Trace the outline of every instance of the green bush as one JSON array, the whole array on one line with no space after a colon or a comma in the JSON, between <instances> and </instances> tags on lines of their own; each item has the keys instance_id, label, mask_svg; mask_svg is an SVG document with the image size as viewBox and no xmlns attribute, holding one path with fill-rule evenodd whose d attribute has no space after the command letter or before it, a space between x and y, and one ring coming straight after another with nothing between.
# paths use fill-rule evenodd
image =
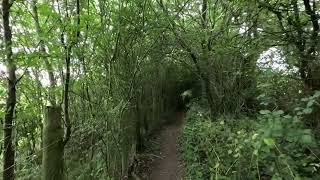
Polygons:
<instances>
[{"instance_id":1,"label":"green bush","mask_svg":"<svg viewBox=\"0 0 320 180\"><path fill-rule=\"evenodd\" d=\"M318 171L320 164L316 149L317 144L310 129L307 129L304 124L300 121L300 116L295 116L285 115L283 111L276 111L272 112L267 110L260 111L260 114L257 119L252 119L245 117L235 119L228 117L222 117L212 121L206 114L204 109L194 103L187 114L182 136L180 142L182 157L185 167L185 178L194 180L199 179L320 179Z\"/></svg>"}]
</instances>

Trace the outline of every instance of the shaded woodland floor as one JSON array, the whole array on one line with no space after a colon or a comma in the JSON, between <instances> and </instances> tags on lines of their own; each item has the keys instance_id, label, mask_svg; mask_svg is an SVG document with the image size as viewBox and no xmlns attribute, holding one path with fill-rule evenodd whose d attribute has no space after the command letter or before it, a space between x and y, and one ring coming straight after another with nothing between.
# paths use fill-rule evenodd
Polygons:
<instances>
[{"instance_id":1,"label":"shaded woodland floor","mask_svg":"<svg viewBox=\"0 0 320 180\"><path fill-rule=\"evenodd\" d=\"M160 155L152 164L150 180L180 180L182 177L181 172L182 174L182 167L179 161L178 155L177 144L177 140L181 132L182 123L183 117L183 113L179 112L176 115L176 121L172 123L165 126L164 127L160 132L160 136L158 140L160 144Z\"/></svg>"},{"instance_id":2,"label":"shaded woodland floor","mask_svg":"<svg viewBox=\"0 0 320 180\"><path fill-rule=\"evenodd\" d=\"M147 149L150 149L145 152L138 154L138 159L135 166L136 166L135 174L131 177L131 180L178 180L182 179L182 166L179 160L178 143L178 139L181 134L184 114L183 112L178 112L174 115L177 117L172 118L173 122L165 124L162 128L158 130L150 137Z\"/></svg>"}]
</instances>

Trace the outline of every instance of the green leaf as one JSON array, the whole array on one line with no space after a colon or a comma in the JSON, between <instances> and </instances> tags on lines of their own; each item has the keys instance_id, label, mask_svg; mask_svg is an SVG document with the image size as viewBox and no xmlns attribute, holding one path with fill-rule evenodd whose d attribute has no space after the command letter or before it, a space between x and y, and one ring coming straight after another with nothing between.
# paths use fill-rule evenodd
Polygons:
<instances>
[{"instance_id":1,"label":"green leaf","mask_svg":"<svg viewBox=\"0 0 320 180\"><path fill-rule=\"evenodd\" d=\"M273 175L271 179L272 180L282 180L282 178L278 173L274 175Z\"/></svg>"},{"instance_id":2,"label":"green leaf","mask_svg":"<svg viewBox=\"0 0 320 180\"><path fill-rule=\"evenodd\" d=\"M289 119L293 118L292 117L291 115L287 115L285 116L284 117L284 118Z\"/></svg>"},{"instance_id":3,"label":"green leaf","mask_svg":"<svg viewBox=\"0 0 320 180\"><path fill-rule=\"evenodd\" d=\"M215 163L217 164L213 167L216 169L218 168L220 164L219 163Z\"/></svg>"},{"instance_id":4,"label":"green leaf","mask_svg":"<svg viewBox=\"0 0 320 180\"><path fill-rule=\"evenodd\" d=\"M315 101L316 100L310 100L307 105L308 108L312 106L313 106L313 105Z\"/></svg>"},{"instance_id":5,"label":"green leaf","mask_svg":"<svg viewBox=\"0 0 320 180\"><path fill-rule=\"evenodd\" d=\"M272 113L268 110L260 110L260 112L259 110L260 114L264 115Z\"/></svg>"},{"instance_id":6,"label":"green leaf","mask_svg":"<svg viewBox=\"0 0 320 180\"><path fill-rule=\"evenodd\" d=\"M271 138L264 138L263 140L265 144L267 144L269 146L274 146L275 145L275 141Z\"/></svg>"},{"instance_id":7,"label":"green leaf","mask_svg":"<svg viewBox=\"0 0 320 180\"><path fill-rule=\"evenodd\" d=\"M306 114L311 114L312 112L312 108L307 108L303 110L303 113Z\"/></svg>"},{"instance_id":8,"label":"green leaf","mask_svg":"<svg viewBox=\"0 0 320 180\"><path fill-rule=\"evenodd\" d=\"M308 134L309 135L313 132L309 129L305 129L301 131L304 133L302 134Z\"/></svg>"},{"instance_id":9,"label":"green leaf","mask_svg":"<svg viewBox=\"0 0 320 180\"><path fill-rule=\"evenodd\" d=\"M312 96L315 98L316 98L320 97L320 91L316 91L314 95Z\"/></svg>"},{"instance_id":10,"label":"green leaf","mask_svg":"<svg viewBox=\"0 0 320 180\"><path fill-rule=\"evenodd\" d=\"M297 176L293 178L295 179L293 180L301 180L301 178Z\"/></svg>"},{"instance_id":11,"label":"green leaf","mask_svg":"<svg viewBox=\"0 0 320 180\"><path fill-rule=\"evenodd\" d=\"M38 6L38 10L41 15L45 16L49 16L53 14L53 10L52 9L49 5L45 4L41 4L39 5Z\"/></svg>"},{"instance_id":12,"label":"green leaf","mask_svg":"<svg viewBox=\"0 0 320 180\"><path fill-rule=\"evenodd\" d=\"M303 114L302 112L298 112L297 115L299 116Z\"/></svg>"},{"instance_id":13,"label":"green leaf","mask_svg":"<svg viewBox=\"0 0 320 180\"><path fill-rule=\"evenodd\" d=\"M301 142L305 144L311 144L312 143L312 139L311 135L302 135L301 138Z\"/></svg>"},{"instance_id":14,"label":"green leaf","mask_svg":"<svg viewBox=\"0 0 320 180\"><path fill-rule=\"evenodd\" d=\"M280 115L284 114L284 111L280 110L273 112L274 115Z\"/></svg>"}]
</instances>

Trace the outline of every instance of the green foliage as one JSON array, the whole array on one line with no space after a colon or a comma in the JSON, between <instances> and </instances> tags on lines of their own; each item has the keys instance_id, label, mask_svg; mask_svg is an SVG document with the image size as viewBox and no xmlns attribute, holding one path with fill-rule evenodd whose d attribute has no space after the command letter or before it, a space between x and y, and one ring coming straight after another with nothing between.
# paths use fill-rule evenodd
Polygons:
<instances>
[{"instance_id":1,"label":"green foliage","mask_svg":"<svg viewBox=\"0 0 320 180\"><path fill-rule=\"evenodd\" d=\"M70 55L70 68L71 74L69 87L69 113L71 121L72 131L71 138L64 149L65 155L65 174L72 179L122 179L127 173L137 149L137 138L145 138L151 130L157 127L166 119L162 118L175 110L175 101L181 90L180 85L185 75L189 75L190 71L183 68L168 55L172 47L167 46L163 30L155 21L154 4L144 3L140 1L100 1L80 1L79 25L77 11L77 1L56 2L46 1L14 1L12 8L13 56L17 66L17 77L20 78L17 84L17 105L14 124L16 151L16 173L18 179L30 179L37 178L41 174L42 144L42 133L43 111L44 107L49 104L49 98L53 95L58 105L62 105L66 73L66 59ZM0 99L0 118L3 118L6 92L5 75L1 68ZM48 76L52 72L56 83L53 87ZM1 58L4 52L2 41L0 42ZM0 67L4 66L1 61Z\"/></svg>"},{"instance_id":2,"label":"green foliage","mask_svg":"<svg viewBox=\"0 0 320 180\"><path fill-rule=\"evenodd\" d=\"M59 105L65 103L63 99L67 65L66 61L69 57L71 75L68 94L70 100L69 109L73 135L65 148L66 173L69 178L88 179L122 179L126 174L136 150L137 141L144 138L164 121L166 116L175 110L179 98L200 97L199 105L193 104L187 116L187 121L181 143L188 177L192 179L256 179L260 177L270 179L289 179L301 177L318 178L315 172L319 167L316 150L317 142L312 131L304 126L317 127L314 116L318 113L320 95L318 91L312 96L298 100L310 93L306 89L299 70L306 71L305 75L317 78L318 57L312 57L319 54L316 32L312 32L311 14L303 9L303 3L296 1L275 0L201 1L180 0L176 1L105 1L101 0L91 1L12 1L11 16L13 59L17 67L17 105L14 126L14 137L16 152L16 173L18 179L30 179L39 177L41 164L43 110L53 95ZM260 54L271 47L276 47L281 53L282 65L291 68L280 72L273 69L264 69L256 64ZM5 81L7 78L0 68L0 118L4 116L6 89ZM4 43L0 40L0 57L5 57ZM223 118L208 119L210 113L219 116L224 114ZM48 76L52 72L55 82L50 84ZM308 63L302 69L303 60ZM1 60L0 67L6 63ZM257 116L258 109L263 109ZM244 114L252 116L247 118Z\"/></svg>"},{"instance_id":3,"label":"green foliage","mask_svg":"<svg viewBox=\"0 0 320 180\"><path fill-rule=\"evenodd\" d=\"M202 108L195 104L191 108L187 115L186 122L180 142L181 145L182 157L185 167L187 179L318 179L319 163L317 148L318 143L315 139L311 130L305 127L298 116L293 116L287 115L282 111L275 111L261 110L258 119L243 117L236 119L228 117L223 117L212 121L202 112Z\"/></svg>"},{"instance_id":4,"label":"green foliage","mask_svg":"<svg viewBox=\"0 0 320 180\"><path fill-rule=\"evenodd\" d=\"M257 98L260 104L261 109L277 109L275 108L281 109L285 111L291 111L298 102L296 101L303 96L302 90L304 89L303 84L299 81L293 78L295 76L292 74L287 74L284 72L279 72L274 70L270 69L265 69L261 70L257 79L257 87L260 94ZM291 85L294 84L294 86Z\"/></svg>"}]
</instances>

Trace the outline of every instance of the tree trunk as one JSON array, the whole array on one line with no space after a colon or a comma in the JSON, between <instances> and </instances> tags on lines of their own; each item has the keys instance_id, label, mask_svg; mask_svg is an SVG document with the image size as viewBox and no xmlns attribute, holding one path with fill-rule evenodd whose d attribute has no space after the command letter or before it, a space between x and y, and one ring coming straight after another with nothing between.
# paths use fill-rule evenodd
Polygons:
<instances>
[{"instance_id":1,"label":"tree trunk","mask_svg":"<svg viewBox=\"0 0 320 180\"><path fill-rule=\"evenodd\" d=\"M5 59L7 67L8 75L8 82L7 86L8 90L7 91L8 95L6 100L6 104L5 115L3 136L4 140L3 168L3 180L14 180L14 167L15 151L12 142L13 138L12 132L13 128L14 116L16 101L16 73L15 75L16 67L15 63L12 57L12 35L10 25L10 9L11 5L8 0L2 0L2 9L3 25L4 33L5 55Z\"/></svg>"},{"instance_id":2,"label":"tree trunk","mask_svg":"<svg viewBox=\"0 0 320 180\"><path fill-rule=\"evenodd\" d=\"M214 101L213 97L210 83L210 79L207 77L205 77L203 81L204 81L205 90L207 98L207 99L209 106L210 113L210 117L213 118L215 114Z\"/></svg>"},{"instance_id":3,"label":"tree trunk","mask_svg":"<svg viewBox=\"0 0 320 180\"><path fill-rule=\"evenodd\" d=\"M71 45L69 49L68 47L66 50L66 59L65 57L66 65L66 70L64 88L64 112L65 124L66 132L64 136L64 143L62 144L67 145L65 144L69 141L71 134L71 125L69 111L69 94L70 76L70 71L71 49Z\"/></svg>"},{"instance_id":4,"label":"tree trunk","mask_svg":"<svg viewBox=\"0 0 320 180\"><path fill-rule=\"evenodd\" d=\"M214 115L216 110L215 111L214 104L214 100L211 87L210 77L211 72L208 68L210 67L209 62L209 52L211 48L210 45L209 39L207 38L208 28L208 0L202 0L202 8L201 12L202 20L201 18L203 32L204 30L207 35L203 38L201 45L202 47L202 58L204 66L201 68L203 72L202 71L202 76L201 76L204 82L205 90L210 111L210 116L212 119Z\"/></svg>"},{"instance_id":5,"label":"tree trunk","mask_svg":"<svg viewBox=\"0 0 320 180\"><path fill-rule=\"evenodd\" d=\"M64 153L63 136L64 134L62 124L61 107L57 107L48 106L45 111L46 116L44 121L43 132L43 157L42 161L43 171L43 180L64 180L63 169L64 161L63 157Z\"/></svg>"},{"instance_id":6,"label":"tree trunk","mask_svg":"<svg viewBox=\"0 0 320 180\"><path fill-rule=\"evenodd\" d=\"M136 107L137 118L136 121L136 141L137 143L136 147L136 151L139 152L142 150L143 142L141 131L141 124L142 118L141 113L140 100L140 96L137 96Z\"/></svg>"}]
</instances>

